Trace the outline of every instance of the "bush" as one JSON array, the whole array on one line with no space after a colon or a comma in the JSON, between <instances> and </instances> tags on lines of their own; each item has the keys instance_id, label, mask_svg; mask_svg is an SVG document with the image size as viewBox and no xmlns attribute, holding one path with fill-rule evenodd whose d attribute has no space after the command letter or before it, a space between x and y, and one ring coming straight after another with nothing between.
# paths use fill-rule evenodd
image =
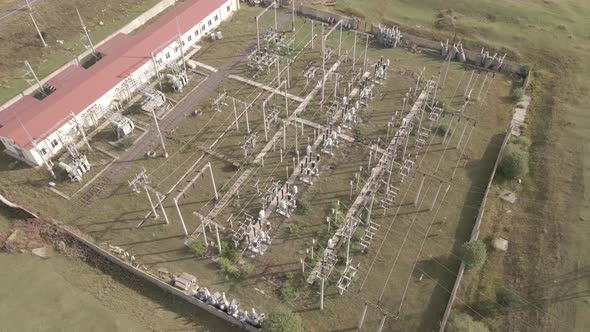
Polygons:
<instances>
[{"instance_id":1,"label":"bush","mask_svg":"<svg viewBox=\"0 0 590 332\"><path fill-rule=\"evenodd\" d=\"M288 273L286 276L286 279L282 284L278 290L279 298L284 302L289 303L297 299L300 294L299 289L301 289L301 285L298 282L297 278L294 273Z\"/></svg>"},{"instance_id":2,"label":"bush","mask_svg":"<svg viewBox=\"0 0 590 332\"><path fill-rule=\"evenodd\" d=\"M262 322L261 332L304 332L303 321L299 315L285 308L281 307L277 307L269 313L268 318Z\"/></svg>"},{"instance_id":3,"label":"bush","mask_svg":"<svg viewBox=\"0 0 590 332\"><path fill-rule=\"evenodd\" d=\"M369 130L369 128L364 124L358 124L353 130L354 135L356 139L361 139L368 134Z\"/></svg>"},{"instance_id":4,"label":"bush","mask_svg":"<svg viewBox=\"0 0 590 332\"><path fill-rule=\"evenodd\" d=\"M487 250L486 246L484 242L480 240L465 242L461 247L461 257L464 263L467 270L478 269L484 264L487 257Z\"/></svg>"},{"instance_id":5,"label":"bush","mask_svg":"<svg viewBox=\"0 0 590 332\"><path fill-rule=\"evenodd\" d=\"M522 98L524 95L524 90L522 87L518 87L513 89L512 88L511 97L514 102L519 102Z\"/></svg>"},{"instance_id":6,"label":"bush","mask_svg":"<svg viewBox=\"0 0 590 332\"><path fill-rule=\"evenodd\" d=\"M434 104L435 107L438 107L446 110L447 109L449 104L447 100L441 99L437 99Z\"/></svg>"},{"instance_id":7,"label":"bush","mask_svg":"<svg viewBox=\"0 0 590 332\"><path fill-rule=\"evenodd\" d=\"M450 134L450 129L448 124L441 124L437 127L436 131L436 135L437 134L440 136L444 136L448 134Z\"/></svg>"},{"instance_id":8,"label":"bush","mask_svg":"<svg viewBox=\"0 0 590 332\"><path fill-rule=\"evenodd\" d=\"M505 287L501 287L496 290L496 300L499 304L505 308L509 308L522 302L518 295L513 289Z\"/></svg>"},{"instance_id":9,"label":"bush","mask_svg":"<svg viewBox=\"0 0 590 332\"><path fill-rule=\"evenodd\" d=\"M240 270L236 264L235 264L225 257L221 257L217 262L217 264L222 273L227 277L235 278L239 278L240 276Z\"/></svg>"},{"instance_id":10,"label":"bush","mask_svg":"<svg viewBox=\"0 0 590 332\"><path fill-rule=\"evenodd\" d=\"M310 201L306 199L303 199L299 201L296 209L299 214L305 215L309 213L312 207L312 203Z\"/></svg>"},{"instance_id":11,"label":"bush","mask_svg":"<svg viewBox=\"0 0 590 332\"><path fill-rule=\"evenodd\" d=\"M510 178L514 178L523 176L529 173L529 169L528 164L529 158L528 151L524 150L520 145L516 144L508 144L505 148L502 157L499 167L500 167L500 171L505 177Z\"/></svg>"},{"instance_id":12,"label":"bush","mask_svg":"<svg viewBox=\"0 0 590 332\"><path fill-rule=\"evenodd\" d=\"M298 224L294 222L291 222L291 223L287 225L287 231L290 235L294 235L295 236L300 234L301 230L301 226Z\"/></svg>"},{"instance_id":13,"label":"bush","mask_svg":"<svg viewBox=\"0 0 590 332\"><path fill-rule=\"evenodd\" d=\"M127 137L122 139L116 144L122 149L126 149L132 146L133 144L133 140L131 137Z\"/></svg>"},{"instance_id":14,"label":"bush","mask_svg":"<svg viewBox=\"0 0 590 332\"><path fill-rule=\"evenodd\" d=\"M524 77L525 78L529 75L530 71L530 65L525 65L527 64L523 65L522 65L520 69L520 75Z\"/></svg>"},{"instance_id":15,"label":"bush","mask_svg":"<svg viewBox=\"0 0 590 332\"><path fill-rule=\"evenodd\" d=\"M190 246L191 251L198 256L202 255L204 253L205 249L204 244L200 241L194 241Z\"/></svg>"},{"instance_id":16,"label":"bush","mask_svg":"<svg viewBox=\"0 0 590 332\"><path fill-rule=\"evenodd\" d=\"M532 144L529 138L525 136L520 136L513 138L513 139L511 143L519 146L524 149L528 150L528 149L531 145Z\"/></svg>"},{"instance_id":17,"label":"bush","mask_svg":"<svg viewBox=\"0 0 590 332\"><path fill-rule=\"evenodd\" d=\"M251 276L253 275L255 271L255 267L253 264L249 263L245 263L241 265L240 277L242 278L246 278Z\"/></svg>"},{"instance_id":18,"label":"bush","mask_svg":"<svg viewBox=\"0 0 590 332\"><path fill-rule=\"evenodd\" d=\"M451 316L447 325L446 331L451 332L489 332L489 330L485 324L481 322L475 320L469 315L465 313L458 313Z\"/></svg>"}]
</instances>

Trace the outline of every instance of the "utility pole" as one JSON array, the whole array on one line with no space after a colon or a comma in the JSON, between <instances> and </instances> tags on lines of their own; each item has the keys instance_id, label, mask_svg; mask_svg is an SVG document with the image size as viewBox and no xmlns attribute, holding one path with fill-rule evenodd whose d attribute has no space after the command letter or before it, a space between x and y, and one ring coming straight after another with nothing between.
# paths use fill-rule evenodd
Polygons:
<instances>
[{"instance_id":1,"label":"utility pole","mask_svg":"<svg viewBox=\"0 0 590 332\"><path fill-rule=\"evenodd\" d=\"M91 49L94 56L96 56L96 52L94 46L88 33L88 31L80 14L78 9L76 7L76 11L80 21L83 31Z\"/></svg>"},{"instance_id":2,"label":"utility pole","mask_svg":"<svg viewBox=\"0 0 590 332\"><path fill-rule=\"evenodd\" d=\"M185 72L187 71L185 57L184 58L183 42L181 38L179 22L178 21L178 17L175 17L177 32L178 40L179 48L180 46L181 57L183 65L183 71Z\"/></svg>"},{"instance_id":3,"label":"utility pole","mask_svg":"<svg viewBox=\"0 0 590 332\"><path fill-rule=\"evenodd\" d=\"M35 73L30 64L26 59L24 62L26 65L28 69L27 73L24 75L31 74L33 77L35 82L38 86L39 90L39 92L45 96L46 96L45 90L39 80Z\"/></svg>"},{"instance_id":4,"label":"utility pole","mask_svg":"<svg viewBox=\"0 0 590 332\"><path fill-rule=\"evenodd\" d=\"M42 42L44 47L48 47L47 43L46 43L44 38L36 22L32 13L29 13L30 17L37 32L39 37ZM29 7L30 10L30 6L27 0L27 4Z\"/></svg>"},{"instance_id":5,"label":"utility pole","mask_svg":"<svg viewBox=\"0 0 590 332\"><path fill-rule=\"evenodd\" d=\"M165 142L164 138L160 130L160 129L157 117L156 118L155 112L152 107L152 109L151 112L153 117L158 135L160 139L161 145L163 149L165 158L168 158L168 153L166 149Z\"/></svg>"}]
</instances>

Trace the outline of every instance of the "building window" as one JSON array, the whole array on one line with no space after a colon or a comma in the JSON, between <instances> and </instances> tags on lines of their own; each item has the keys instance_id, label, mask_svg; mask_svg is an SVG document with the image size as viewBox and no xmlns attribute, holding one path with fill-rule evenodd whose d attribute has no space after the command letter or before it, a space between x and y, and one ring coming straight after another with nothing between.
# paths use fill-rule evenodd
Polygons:
<instances>
[{"instance_id":1,"label":"building window","mask_svg":"<svg viewBox=\"0 0 590 332\"><path fill-rule=\"evenodd\" d=\"M48 154L47 153L47 149L46 148L42 148L41 150L41 154L44 155Z\"/></svg>"},{"instance_id":2,"label":"building window","mask_svg":"<svg viewBox=\"0 0 590 332\"><path fill-rule=\"evenodd\" d=\"M177 46L175 47L174 48L174 52L178 52L178 46Z\"/></svg>"},{"instance_id":3,"label":"building window","mask_svg":"<svg viewBox=\"0 0 590 332\"><path fill-rule=\"evenodd\" d=\"M170 54L168 51L166 54L166 59L169 59L170 58Z\"/></svg>"},{"instance_id":4,"label":"building window","mask_svg":"<svg viewBox=\"0 0 590 332\"><path fill-rule=\"evenodd\" d=\"M199 35L199 31L198 28L195 32L195 36L198 36Z\"/></svg>"},{"instance_id":5,"label":"building window","mask_svg":"<svg viewBox=\"0 0 590 332\"><path fill-rule=\"evenodd\" d=\"M157 59L156 63L159 65L163 64L162 63L162 59Z\"/></svg>"},{"instance_id":6,"label":"building window","mask_svg":"<svg viewBox=\"0 0 590 332\"><path fill-rule=\"evenodd\" d=\"M192 35L189 35L187 39L189 43L190 42L192 41Z\"/></svg>"},{"instance_id":7,"label":"building window","mask_svg":"<svg viewBox=\"0 0 590 332\"><path fill-rule=\"evenodd\" d=\"M206 25L202 25L201 30L204 31L206 27L204 26Z\"/></svg>"},{"instance_id":8,"label":"building window","mask_svg":"<svg viewBox=\"0 0 590 332\"><path fill-rule=\"evenodd\" d=\"M57 139L53 139L55 140L52 140L50 144L51 144L52 148L54 148L58 146L58 142Z\"/></svg>"},{"instance_id":9,"label":"building window","mask_svg":"<svg viewBox=\"0 0 590 332\"><path fill-rule=\"evenodd\" d=\"M184 47L185 45L185 41L181 41L182 46Z\"/></svg>"},{"instance_id":10,"label":"building window","mask_svg":"<svg viewBox=\"0 0 590 332\"><path fill-rule=\"evenodd\" d=\"M209 27L210 26L212 25L212 21L210 19L208 22Z\"/></svg>"},{"instance_id":11,"label":"building window","mask_svg":"<svg viewBox=\"0 0 590 332\"><path fill-rule=\"evenodd\" d=\"M218 15L215 15L214 18L215 21L218 21Z\"/></svg>"},{"instance_id":12,"label":"building window","mask_svg":"<svg viewBox=\"0 0 590 332\"><path fill-rule=\"evenodd\" d=\"M227 12L230 12L230 7L228 4L227 8Z\"/></svg>"}]
</instances>

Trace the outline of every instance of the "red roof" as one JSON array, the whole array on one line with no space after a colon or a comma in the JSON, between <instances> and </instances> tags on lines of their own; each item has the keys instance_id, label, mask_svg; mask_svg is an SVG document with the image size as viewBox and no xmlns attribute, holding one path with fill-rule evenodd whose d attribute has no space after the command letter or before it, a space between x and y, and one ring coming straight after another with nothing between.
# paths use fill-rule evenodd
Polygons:
<instances>
[{"instance_id":1,"label":"red roof","mask_svg":"<svg viewBox=\"0 0 590 332\"><path fill-rule=\"evenodd\" d=\"M61 121L71 113L77 114L84 110L144 64L151 60L151 52L156 49L160 49L170 43L177 35L176 17L182 35L224 4L228 0L187 0L135 35L118 34L97 49L106 56L88 69L72 65L47 82L57 90L42 100L37 99L31 96L25 96L4 110L0 112L0 135L12 139L20 146L28 149L32 148L30 141L15 115L17 116L35 141L39 141L45 138L58 128Z\"/></svg>"}]
</instances>

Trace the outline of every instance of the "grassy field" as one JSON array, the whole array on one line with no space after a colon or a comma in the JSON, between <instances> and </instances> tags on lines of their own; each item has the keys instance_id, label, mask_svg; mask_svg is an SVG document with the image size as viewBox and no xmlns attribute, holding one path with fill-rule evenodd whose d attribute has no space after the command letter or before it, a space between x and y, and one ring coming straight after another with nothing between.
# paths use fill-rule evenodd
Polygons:
<instances>
[{"instance_id":1,"label":"grassy field","mask_svg":"<svg viewBox=\"0 0 590 332\"><path fill-rule=\"evenodd\" d=\"M228 102L218 113L211 104L223 92L254 105L249 114L250 129L259 134L259 142L250 155L258 153L264 147L261 102L269 93L229 78L194 109L202 110L200 115L187 117L178 127L165 133L169 159L140 157L85 208L75 199L68 203L47 190L48 175L42 169L34 170L17 165L15 169L8 169L9 157L1 156L0 182L5 194L43 215L75 226L93 237L96 242L121 246L133 254L140 263L153 270L164 267L174 272L185 271L197 275L199 283L239 299L245 308L255 307L259 311L267 312L281 301L276 293L288 279L287 274L300 271L299 258L303 256L312 239L324 239L316 244L316 253L327 244L325 219L335 201L339 200L346 206L350 205L349 182L362 165L361 179L366 180L370 145L380 139L384 148L388 122L402 106L401 100L410 87L415 87L417 75L424 67L426 78L437 76L442 64L437 57L395 49L385 49L370 45L368 69L381 56L392 61L391 77L382 85L377 86L371 107L360 114L364 131L344 130L344 134L359 136L360 142L342 144L333 157L324 156L322 177L311 187L298 183L303 192L301 200L311 202L309 214L295 216L288 221L276 215L271 216L274 238L270 251L263 257L244 256L243 260L256 265L255 274L244 280L227 279L208 257L195 256L184 244L182 229L171 201L163 203L172 224L166 226L162 219L148 219L143 226L137 227L149 210L144 194L131 194L127 181L144 167L148 173L153 187L165 193L190 166L203 155L199 168L210 161L218 188L222 195L246 169L252 168L252 174L215 221L227 227L224 220L233 214L235 223L243 218L245 213L256 215L261 207L255 188L257 182L285 181L287 166L291 171L296 151L303 155L306 141L313 139L313 129L288 126L283 162L280 156L281 136L276 148L267 153L264 165L247 165L237 171L227 162L203 153L198 146L208 146L230 158L244 162L242 144L247 133L244 116L239 120L239 129L234 129L232 103ZM410 193L397 204L398 214L375 207L374 221L391 230L378 236L366 255L353 249L353 260L367 268L359 271L358 279L344 296L338 295L335 282L344 268L339 264L327 285L326 312L318 311L317 285L305 287L301 273L293 278L301 285L301 295L288 304L302 315L309 331L353 328L363 307L358 293L377 301L393 262L391 280L382 297L383 305L392 311L403 305L400 319L387 321L386 330L429 330L435 327L442 311L457 268L456 246L465 240L476 211L468 207L477 205L499 146L498 138L505 130L512 105L508 98L512 78L497 74L486 102L468 109L464 115L479 119L464 154L456 148L461 131L469 125L459 117L449 116L431 125L447 124L453 128L448 145L442 144L442 137L433 134L430 149L421 152L409 147L410 153L420 153L421 169L447 179L457 173L444 200L445 210L424 208L432 199L439 183L429 180L425 185L421 208L411 205L417 189L417 176L403 183L402 192ZM207 43L194 59L219 67L253 39L251 18L259 9L247 7L232 19L241 24L223 25L224 41ZM209 174L197 181L180 201L180 207L190 232L199 225L199 219L191 212L206 214L215 206ZM291 93L304 97L318 81L319 71L309 85L302 72L311 63L321 66L317 40L314 50L305 49L290 70L292 83ZM463 92L472 68L452 63L446 84L438 96L449 100L452 109L458 109L463 103ZM326 120L325 109L319 93L300 117L323 124ZM276 87L274 68L257 76L255 81ZM311 30L307 26L297 33L297 52L309 39ZM351 61L340 64L338 70L344 82L353 74ZM344 33L342 53L352 55L353 34ZM367 329L376 327L381 317L372 309L366 319ZM251 79L252 72L242 65L234 67L234 73ZM362 66L364 43L358 43L356 71ZM420 282L413 266L417 259L426 276ZM326 100L331 101L335 82L332 78L326 87ZM106 130L91 143L102 146L109 137ZM149 124L149 119L131 108L126 113ZM334 33L327 44L334 48L339 37ZM419 244L426 235L434 238L422 248ZM273 124L269 136L281 130L280 124ZM230 239L231 230L221 232L224 239ZM273 101L280 107L284 106L282 97ZM336 60L334 55L325 66L330 68ZM299 103L289 99L290 111ZM407 289L407 297L404 302L399 298ZM346 85L342 84L337 93L342 94ZM481 85L485 72L477 76ZM303 20L297 19L296 26L302 26ZM149 147L160 152L159 145ZM396 174L394 181L398 184L401 180Z\"/></svg>"},{"instance_id":2,"label":"grassy field","mask_svg":"<svg viewBox=\"0 0 590 332\"><path fill-rule=\"evenodd\" d=\"M448 1L442 2L426 0L411 1L365 1L361 7L353 1L342 0L334 7L322 8L360 17L369 23L383 22L400 24L403 30L440 39L452 39L454 35L474 50L485 44L507 54L511 60L531 64L536 71L529 92L534 98L527 120L529 127L526 134L533 139L530 175L521 187L504 181L497 182L494 194L504 188L511 188L517 191L519 199L517 204L508 206L495 198L491 200L484 224L483 238L499 234L511 240L511 248L505 256L495 254L482 272L467 279L465 287L468 302L472 305L483 298L493 297L495 287L505 285L515 288L527 301L527 305L512 311L504 323L501 319L485 319L496 328L509 326L517 330L584 330L588 325L588 307L584 300L587 296L588 279L584 271L590 262L587 254L590 235L587 221L590 217L590 207L587 202L590 192L590 155L588 151L589 118L583 107L590 101L588 94L590 63L587 53L590 48L590 24L587 18L590 13L590 3L581 0L558 1ZM547 280L555 280L553 285L547 286ZM575 276L568 281L566 276Z\"/></svg>"}]
</instances>

